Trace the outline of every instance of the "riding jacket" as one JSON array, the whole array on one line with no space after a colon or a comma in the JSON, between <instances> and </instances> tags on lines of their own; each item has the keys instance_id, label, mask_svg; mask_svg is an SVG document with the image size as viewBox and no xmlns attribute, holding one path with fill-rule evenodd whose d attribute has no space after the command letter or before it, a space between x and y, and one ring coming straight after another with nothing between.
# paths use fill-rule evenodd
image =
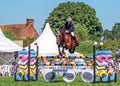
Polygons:
<instances>
[{"instance_id":1,"label":"riding jacket","mask_svg":"<svg viewBox=\"0 0 120 86\"><path fill-rule=\"evenodd\" d=\"M69 30L70 34L72 31L73 33L75 29L72 23L70 23L66 22L63 27L63 29Z\"/></svg>"}]
</instances>

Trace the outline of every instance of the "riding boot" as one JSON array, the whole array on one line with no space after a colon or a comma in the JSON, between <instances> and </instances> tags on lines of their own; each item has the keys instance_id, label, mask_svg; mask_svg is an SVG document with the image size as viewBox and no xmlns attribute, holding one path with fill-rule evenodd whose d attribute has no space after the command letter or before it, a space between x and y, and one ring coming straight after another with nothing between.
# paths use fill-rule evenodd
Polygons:
<instances>
[{"instance_id":1,"label":"riding boot","mask_svg":"<svg viewBox=\"0 0 120 86\"><path fill-rule=\"evenodd\" d=\"M72 38L75 42L78 47L79 43L74 35L73 37L72 35Z\"/></svg>"}]
</instances>

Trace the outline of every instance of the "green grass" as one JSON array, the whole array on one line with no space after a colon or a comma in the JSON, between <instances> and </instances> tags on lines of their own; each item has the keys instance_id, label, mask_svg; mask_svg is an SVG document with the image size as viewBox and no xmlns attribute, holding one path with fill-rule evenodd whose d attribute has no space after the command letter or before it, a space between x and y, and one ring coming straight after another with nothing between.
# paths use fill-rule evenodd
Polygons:
<instances>
[{"instance_id":1,"label":"green grass","mask_svg":"<svg viewBox=\"0 0 120 86\"><path fill-rule=\"evenodd\" d=\"M62 76L61 78L60 76L56 78L56 81L52 82L47 82L42 78L44 77L39 77L39 80L37 81L31 81L27 82L23 81L14 81L14 78L12 77L0 77L0 86L120 86L120 81L119 83L120 79L120 76L118 76L118 81L117 82L105 83L97 83L95 84L91 82L92 83L86 83L81 80L80 76L77 76L75 80L73 82L67 83L63 81Z\"/></svg>"}]
</instances>

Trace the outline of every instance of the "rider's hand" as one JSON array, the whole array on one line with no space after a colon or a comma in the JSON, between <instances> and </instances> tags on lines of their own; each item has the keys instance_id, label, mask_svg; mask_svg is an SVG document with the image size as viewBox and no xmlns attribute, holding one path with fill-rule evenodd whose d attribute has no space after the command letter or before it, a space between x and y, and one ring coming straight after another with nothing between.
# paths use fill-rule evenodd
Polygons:
<instances>
[{"instance_id":1,"label":"rider's hand","mask_svg":"<svg viewBox=\"0 0 120 86\"><path fill-rule=\"evenodd\" d=\"M68 29L67 31L66 29L66 33L69 33Z\"/></svg>"}]
</instances>

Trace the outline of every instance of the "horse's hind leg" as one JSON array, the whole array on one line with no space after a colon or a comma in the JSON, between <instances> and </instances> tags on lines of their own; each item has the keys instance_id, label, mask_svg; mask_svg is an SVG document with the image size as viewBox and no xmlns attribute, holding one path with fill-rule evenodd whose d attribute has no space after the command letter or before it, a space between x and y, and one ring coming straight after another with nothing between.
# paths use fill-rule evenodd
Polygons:
<instances>
[{"instance_id":1,"label":"horse's hind leg","mask_svg":"<svg viewBox=\"0 0 120 86\"><path fill-rule=\"evenodd\" d=\"M62 54L63 53L59 52L59 55L62 56Z\"/></svg>"},{"instance_id":2,"label":"horse's hind leg","mask_svg":"<svg viewBox=\"0 0 120 86\"><path fill-rule=\"evenodd\" d=\"M59 52L59 55L62 56L62 54L63 53Z\"/></svg>"}]
</instances>

